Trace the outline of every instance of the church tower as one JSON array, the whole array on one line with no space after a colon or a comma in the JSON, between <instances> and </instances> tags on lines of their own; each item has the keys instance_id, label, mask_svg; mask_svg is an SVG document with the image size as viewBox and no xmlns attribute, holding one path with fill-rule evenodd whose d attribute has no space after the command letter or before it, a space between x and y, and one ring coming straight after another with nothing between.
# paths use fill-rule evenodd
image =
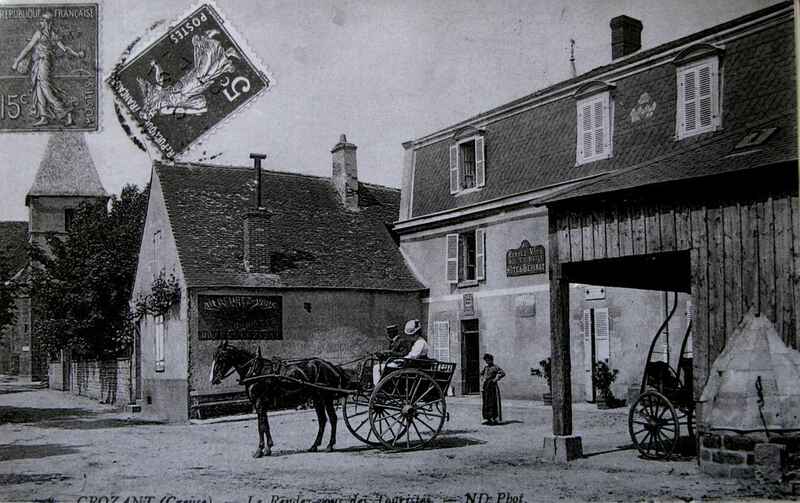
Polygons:
<instances>
[{"instance_id":1,"label":"church tower","mask_svg":"<svg viewBox=\"0 0 800 503\"><path fill-rule=\"evenodd\" d=\"M30 241L48 250L45 237L49 234L63 235L67 233L77 209L84 202L93 203L108 200L108 195L103 187L86 143L83 133L58 132L51 135L33 184L26 196L25 203L29 210L29 231Z\"/></svg>"}]
</instances>

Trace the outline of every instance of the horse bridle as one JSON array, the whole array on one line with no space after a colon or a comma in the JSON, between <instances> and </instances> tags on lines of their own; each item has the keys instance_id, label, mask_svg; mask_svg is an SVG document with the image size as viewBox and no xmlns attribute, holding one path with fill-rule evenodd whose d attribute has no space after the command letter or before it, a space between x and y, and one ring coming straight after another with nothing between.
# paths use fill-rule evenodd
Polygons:
<instances>
[{"instance_id":1,"label":"horse bridle","mask_svg":"<svg viewBox=\"0 0 800 503\"><path fill-rule=\"evenodd\" d=\"M219 379L221 381L225 379L234 373L256 361L258 358L258 356L255 356L240 366L232 364L232 368Z\"/></svg>"}]
</instances>

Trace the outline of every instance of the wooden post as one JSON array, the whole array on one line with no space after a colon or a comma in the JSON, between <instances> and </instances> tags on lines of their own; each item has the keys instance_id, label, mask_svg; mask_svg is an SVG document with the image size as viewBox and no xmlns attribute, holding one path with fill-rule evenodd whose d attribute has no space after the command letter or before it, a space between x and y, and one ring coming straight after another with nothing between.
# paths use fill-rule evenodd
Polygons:
<instances>
[{"instance_id":1,"label":"wooden post","mask_svg":"<svg viewBox=\"0 0 800 503\"><path fill-rule=\"evenodd\" d=\"M549 217L549 260L551 352L551 371L553 422L553 433L557 436L568 436L572 434L570 337L569 324L569 286L568 279L563 273L563 264L559 261L558 238L554 215Z\"/></svg>"}]
</instances>

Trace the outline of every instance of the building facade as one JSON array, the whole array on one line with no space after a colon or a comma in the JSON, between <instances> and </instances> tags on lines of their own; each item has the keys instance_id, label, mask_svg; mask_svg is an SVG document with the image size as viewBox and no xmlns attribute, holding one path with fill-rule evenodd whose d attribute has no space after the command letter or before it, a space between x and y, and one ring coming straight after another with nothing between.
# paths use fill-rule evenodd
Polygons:
<instances>
[{"instance_id":1,"label":"building facade","mask_svg":"<svg viewBox=\"0 0 800 503\"><path fill-rule=\"evenodd\" d=\"M209 404L240 400L243 389L232 376L216 387L209 382L213 353L223 340L254 352L286 358L322 357L340 365L386 347L386 327L417 318L426 321L421 301L427 292L407 266L389 229L399 210L400 191L357 181L356 148L343 137L333 150L333 170L330 178L246 168L190 164L154 165L149 203L132 302L151 291L153 281L161 275L174 277L181 291L180 300L163 316L147 315L139 321L135 346L136 394L144 415L177 422L204 416Z\"/></svg>"},{"instance_id":2,"label":"building facade","mask_svg":"<svg viewBox=\"0 0 800 503\"><path fill-rule=\"evenodd\" d=\"M549 225L553 224L544 202L572 186L588 186L609 173L624 173L638 166L693 152L701 159L716 152L709 142L721 135L751 125L750 136L734 155L746 155L770 139L785 144L786 138L768 126L754 127L761 121L795 112L792 7L786 2L651 49L640 51L641 22L622 15L610 22L613 62L406 144L400 220L395 225L403 251L431 293L426 302L431 321L429 335L445 356L460 364L462 375L457 392L476 392L476 358L484 352L495 353L497 363L508 372L502 389L509 396L534 397L547 389L530 376L530 370L551 353ZM650 342L672 306L658 282L632 288L627 283L576 281L568 286L569 311L565 316L571 334L571 396L576 400L592 400L597 392L590 377L593 361L604 360L620 372L612 391L619 398L639 384ZM675 358L688 328L693 304L688 289L677 289L678 307L668 326L669 340L655 349L655 358ZM581 229L580 239L570 241L572 256L585 256L606 242L606 230L591 225L603 216L598 208L594 213L576 212L570 228ZM662 236L633 234L632 218L651 218L637 214L617 229L619 246L637 247Z\"/></svg>"}]
</instances>

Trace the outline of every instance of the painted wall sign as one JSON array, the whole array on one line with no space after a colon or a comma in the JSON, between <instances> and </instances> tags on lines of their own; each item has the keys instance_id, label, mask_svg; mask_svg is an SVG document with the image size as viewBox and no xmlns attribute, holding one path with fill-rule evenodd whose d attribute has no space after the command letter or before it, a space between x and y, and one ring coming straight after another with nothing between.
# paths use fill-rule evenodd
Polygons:
<instances>
[{"instance_id":1,"label":"painted wall sign","mask_svg":"<svg viewBox=\"0 0 800 503\"><path fill-rule=\"evenodd\" d=\"M657 106L656 102L652 100L649 94L645 91L639 98L636 106L631 111L629 117L632 124L644 119L648 119L653 116Z\"/></svg>"},{"instance_id":2,"label":"painted wall sign","mask_svg":"<svg viewBox=\"0 0 800 503\"><path fill-rule=\"evenodd\" d=\"M507 276L517 276L535 274L542 274L546 272L545 250L543 245L531 246L527 240L523 240L519 248L507 250L506 259L506 272Z\"/></svg>"},{"instance_id":3,"label":"painted wall sign","mask_svg":"<svg viewBox=\"0 0 800 503\"><path fill-rule=\"evenodd\" d=\"M475 316L474 294L470 293L465 293L462 297L462 305L463 307L462 312L463 316L467 317L471 317Z\"/></svg>"},{"instance_id":4,"label":"painted wall sign","mask_svg":"<svg viewBox=\"0 0 800 503\"><path fill-rule=\"evenodd\" d=\"M282 340L282 296L272 296L201 295L198 299L198 335L200 340Z\"/></svg>"}]
</instances>

